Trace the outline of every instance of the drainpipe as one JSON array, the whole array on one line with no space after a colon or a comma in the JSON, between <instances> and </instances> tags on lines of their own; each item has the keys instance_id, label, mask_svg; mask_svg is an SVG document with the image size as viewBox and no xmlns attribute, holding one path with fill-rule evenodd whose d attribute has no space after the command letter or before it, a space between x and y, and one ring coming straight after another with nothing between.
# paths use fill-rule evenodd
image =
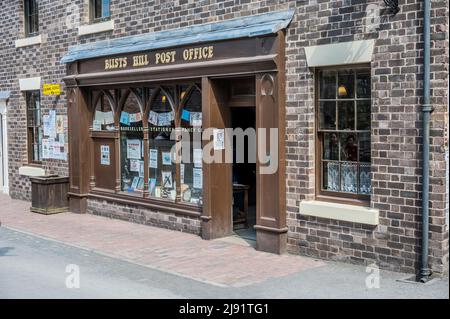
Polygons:
<instances>
[{"instance_id":1,"label":"drainpipe","mask_svg":"<svg viewBox=\"0 0 450 319\"><path fill-rule=\"evenodd\" d=\"M422 247L421 266L419 275L419 279L422 283L428 281L431 271L428 265L429 243L429 152L430 124L430 113L432 112L432 108L430 104L430 0L424 0L424 20L423 24L424 46L424 63L423 94L423 104L422 108L423 118L423 159L422 204Z\"/></svg>"}]
</instances>

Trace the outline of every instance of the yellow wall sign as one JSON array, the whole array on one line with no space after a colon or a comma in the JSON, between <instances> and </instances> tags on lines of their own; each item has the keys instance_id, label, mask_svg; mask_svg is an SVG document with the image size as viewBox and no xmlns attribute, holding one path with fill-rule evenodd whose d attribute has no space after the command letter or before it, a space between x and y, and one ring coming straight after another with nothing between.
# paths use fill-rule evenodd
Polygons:
<instances>
[{"instance_id":1,"label":"yellow wall sign","mask_svg":"<svg viewBox=\"0 0 450 319\"><path fill-rule=\"evenodd\" d=\"M43 84L43 94L46 95L60 95L61 91L60 86L60 84Z\"/></svg>"}]
</instances>

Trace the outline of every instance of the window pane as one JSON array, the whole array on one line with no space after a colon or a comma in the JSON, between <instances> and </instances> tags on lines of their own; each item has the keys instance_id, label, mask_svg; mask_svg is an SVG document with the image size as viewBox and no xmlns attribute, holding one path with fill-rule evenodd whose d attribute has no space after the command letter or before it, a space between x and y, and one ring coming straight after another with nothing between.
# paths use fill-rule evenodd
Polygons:
<instances>
[{"instance_id":1,"label":"window pane","mask_svg":"<svg viewBox=\"0 0 450 319\"><path fill-rule=\"evenodd\" d=\"M339 143L338 134L336 133L324 133L323 144L323 159L332 160L339 160Z\"/></svg>"},{"instance_id":2,"label":"window pane","mask_svg":"<svg viewBox=\"0 0 450 319\"><path fill-rule=\"evenodd\" d=\"M109 131L114 130L114 117L111 105L107 97L102 94L98 100L96 107L93 123L92 127L94 131L98 131L107 130Z\"/></svg>"},{"instance_id":3,"label":"window pane","mask_svg":"<svg viewBox=\"0 0 450 319\"><path fill-rule=\"evenodd\" d=\"M358 135L359 147L359 161L364 162L370 162L371 160L370 135L369 133L361 133Z\"/></svg>"},{"instance_id":4,"label":"window pane","mask_svg":"<svg viewBox=\"0 0 450 319\"><path fill-rule=\"evenodd\" d=\"M335 130L336 128L336 102L334 101L322 101L324 102L320 102L320 106L319 110L320 114L320 129L330 129Z\"/></svg>"},{"instance_id":5,"label":"window pane","mask_svg":"<svg viewBox=\"0 0 450 319\"><path fill-rule=\"evenodd\" d=\"M340 190L339 179L339 163L333 162L323 162L323 184L322 186L324 190L333 191L338 191Z\"/></svg>"},{"instance_id":6,"label":"window pane","mask_svg":"<svg viewBox=\"0 0 450 319\"><path fill-rule=\"evenodd\" d=\"M102 17L102 0L93 0L93 16L96 20L97 19Z\"/></svg>"},{"instance_id":7,"label":"window pane","mask_svg":"<svg viewBox=\"0 0 450 319\"><path fill-rule=\"evenodd\" d=\"M354 75L353 71L339 71L338 74L338 98L346 98L344 99L354 98Z\"/></svg>"},{"instance_id":8,"label":"window pane","mask_svg":"<svg viewBox=\"0 0 450 319\"><path fill-rule=\"evenodd\" d=\"M332 71L321 71L319 75L320 87L320 98L323 99L335 99L336 97L336 72Z\"/></svg>"},{"instance_id":9,"label":"window pane","mask_svg":"<svg viewBox=\"0 0 450 319\"><path fill-rule=\"evenodd\" d=\"M341 146L341 161L357 161L358 159L358 149L357 142L355 134L350 134L346 133L344 134L340 134Z\"/></svg>"},{"instance_id":10,"label":"window pane","mask_svg":"<svg viewBox=\"0 0 450 319\"><path fill-rule=\"evenodd\" d=\"M370 72L368 71L366 72L359 72L357 75L357 98L370 98L371 96L371 83Z\"/></svg>"},{"instance_id":11,"label":"window pane","mask_svg":"<svg viewBox=\"0 0 450 319\"><path fill-rule=\"evenodd\" d=\"M168 199L174 201L176 198L176 173L175 154L171 152L176 140L171 140L171 134L175 127L174 117L174 113L168 97L164 92L160 91L158 95L153 102L149 115L149 161L148 165L149 175L149 196Z\"/></svg>"},{"instance_id":12,"label":"window pane","mask_svg":"<svg viewBox=\"0 0 450 319\"><path fill-rule=\"evenodd\" d=\"M181 123L183 128L189 132L190 141L190 145L184 143L182 151L183 153L182 163L180 164L181 176L181 200L184 202L197 203L202 204L202 192L203 180L201 140L202 115L201 100L201 92L195 88L188 96L181 113ZM189 154L189 158L186 157L185 154ZM185 97L183 92L181 95Z\"/></svg>"},{"instance_id":13,"label":"window pane","mask_svg":"<svg viewBox=\"0 0 450 319\"><path fill-rule=\"evenodd\" d=\"M369 100L363 100L361 101L357 101L357 129L360 130L370 130L371 124L371 101Z\"/></svg>"},{"instance_id":14,"label":"window pane","mask_svg":"<svg viewBox=\"0 0 450 319\"><path fill-rule=\"evenodd\" d=\"M110 1L108 0L102 0L102 17L105 18L109 17L110 15Z\"/></svg>"},{"instance_id":15,"label":"window pane","mask_svg":"<svg viewBox=\"0 0 450 319\"><path fill-rule=\"evenodd\" d=\"M348 162L345 162L341 163L341 191L346 192L353 193L357 193L357 180L358 172L357 167L358 167L356 163Z\"/></svg>"},{"instance_id":16,"label":"window pane","mask_svg":"<svg viewBox=\"0 0 450 319\"><path fill-rule=\"evenodd\" d=\"M371 171L370 163L360 163L359 168L359 180L360 178L359 185L359 193L361 194L370 195L371 191L371 180L370 169Z\"/></svg>"},{"instance_id":17,"label":"window pane","mask_svg":"<svg viewBox=\"0 0 450 319\"><path fill-rule=\"evenodd\" d=\"M144 165L143 142L143 134L142 117L137 99L133 94L130 94L126 102L120 117L121 140L120 144L121 154L121 190L131 193L138 194L142 194L144 187Z\"/></svg>"},{"instance_id":18,"label":"window pane","mask_svg":"<svg viewBox=\"0 0 450 319\"><path fill-rule=\"evenodd\" d=\"M355 128L355 116L354 101L339 101L338 104L338 108L339 120L338 122L339 130L354 130Z\"/></svg>"}]
</instances>

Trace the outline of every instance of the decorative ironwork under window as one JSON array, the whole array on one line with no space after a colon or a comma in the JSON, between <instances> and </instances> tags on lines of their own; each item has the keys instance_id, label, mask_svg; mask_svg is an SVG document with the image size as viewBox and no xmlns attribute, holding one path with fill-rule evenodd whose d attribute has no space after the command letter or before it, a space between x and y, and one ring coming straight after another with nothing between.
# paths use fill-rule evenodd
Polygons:
<instances>
[{"instance_id":1,"label":"decorative ironwork under window","mask_svg":"<svg viewBox=\"0 0 450 319\"><path fill-rule=\"evenodd\" d=\"M99 22L107 20L110 18L110 0L91 0L90 3L90 9L91 21L95 23L95 22Z\"/></svg>"},{"instance_id":2,"label":"decorative ironwork under window","mask_svg":"<svg viewBox=\"0 0 450 319\"><path fill-rule=\"evenodd\" d=\"M30 163L40 163L42 160L42 144L43 130L41 122L40 94L39 91L27 91L26 94L27 116L28 148L28 159Z\"/></svg>"},{"instance_id":3,"label":"decorative ironwork under window","mask_svg":"<svg viewBox=\"0 0 450 319\"><path fill-rule=\"evenodd\" d=\"M351 69L321 70L318 75L318 123L317 127L318 147L318 167L320 171L320 190L317 195L333 196L365 200L369 200L371 191L371 157L370 140L371 118L371 88L370 69L366 68Z\"/></svg>"},{"instance_id":4,"label":"decorative ironwork under window","mask_svg":"<svg viewBox=\"0 0 450 319\"><path fill-rule=\"evenodd\" d=\"M24 12L25 32L26 36L32 36L37 35L39 31L38 10L38 1L36 0L24 0Z\"/></svg>"}]
</instances>

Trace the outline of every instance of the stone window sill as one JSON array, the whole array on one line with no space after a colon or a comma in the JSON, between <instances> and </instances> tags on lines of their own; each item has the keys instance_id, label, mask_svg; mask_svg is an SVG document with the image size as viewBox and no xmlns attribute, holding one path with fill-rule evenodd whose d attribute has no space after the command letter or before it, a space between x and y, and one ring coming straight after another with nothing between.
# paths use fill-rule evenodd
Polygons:
<instances>
[{"instance_id":1,"label":"stone window sill","mask_svg":"<svg viewBox=\"0 0 450 319\"><path fill-rule=\"evenodd\" d=\"M38 36L26 37L28 38L17 39L15 42L15 47L18 48L30 46L40 44L42 43L42 36L40 35L36 35Z\"/></svg>"},{"instance_id":2,"label":"stone window sill","mask_svg":"<svg viewBox=\"0 0 450 319\"><path fill-rule=\"evenodd\" d=\"M113 31L114 29L114 21L112 20L108 20L108 21L91 24L87 25L83 25L78 28L78 35L80 36L92 34L109 31Z\"/></svg>"},{"instance_id":3,"label":"stone window sill","mask_svg":"<svg viewBox=\"0 0 450 319\"><path fill-rule=\"evenodd\" d=\"M23 166L19 168L19 175L31 177L44 176L46 175L46 170L40 167L27 166Z\"/></svg>"},{"instance_id":4,"label":"stone window sill","mask_svg":"<svg viewBox=\"0 0 450 319\"><path fill-rule=\"evenodd\" d=\"M302 201L300 204L300 214L308 216L313 216L317 217L363 224L371 225L375 226L379 224L379 210L368 207L365 207L321 201Z\"/></svg>"}]
</instances>

